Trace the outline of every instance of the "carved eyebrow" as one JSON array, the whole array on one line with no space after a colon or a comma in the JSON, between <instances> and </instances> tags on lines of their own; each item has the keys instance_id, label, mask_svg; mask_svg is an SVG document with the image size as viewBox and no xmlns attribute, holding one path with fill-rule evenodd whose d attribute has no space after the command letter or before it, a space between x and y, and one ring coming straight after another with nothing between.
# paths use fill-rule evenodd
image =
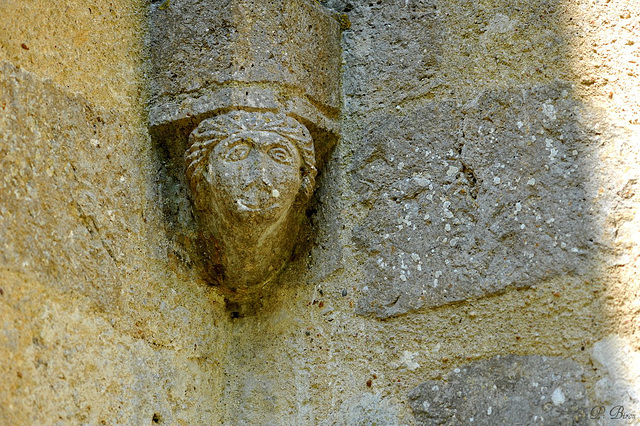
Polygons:
<instances>
[{"instance_id":1,"label":"carved eyebrow","mask_svg":"<svg viewBox=\"0 0 640 426\"><path fill-rule=\"evenodd\" d=\"M255 140L249 137L238 135L233 135L225 139L220 142L220 146L226 148L230 148L240 143L247 143L253 145L255 145Z\"/></svg>"},{"instance_id":2,"label":"carved eyebrow","mask_svg":"<svg viewBox=\"0 0 640 426\"><path fill-rule=\"evenodd\" d=\"M292 141L285 137L279 134L276 134L277 138L274 140L262 144L264 149L268 150L274 147L281 147L286 149L291 152L297 151L297 147Z\"/></svg>"},{"instance_id":3,"label":"carved eyebrow","mask_svg":"<svg viewBox=\"0 0 640 426\"><path fill-rule=\"evenodd\" d=\"M285 149L289 155L294 156L299 151L295 144L295 143L284 136L274 132L263 131L276 138L269 138L269 140L265 140L254 132L250 133L245 133L233 134L220 142L220 148L226 151L241 143L246 143L250 145L254 148L266 152L275 147L279 147Z\"/></svg>"},{"instance_id":4,"label":"carved eyebrow","mask_svg":"<svg viewBox=\"0 0 640 426\"><path fill-rule=\"evenodd\" d=\"M279 139L275 141L267 143L264 144L265 149L270 149L274 147L281 147L286 149L290 151L294 149L295 149L295 147L291 142L286 139L282 138L284 139Z\"/></svg>"}]
</instances>

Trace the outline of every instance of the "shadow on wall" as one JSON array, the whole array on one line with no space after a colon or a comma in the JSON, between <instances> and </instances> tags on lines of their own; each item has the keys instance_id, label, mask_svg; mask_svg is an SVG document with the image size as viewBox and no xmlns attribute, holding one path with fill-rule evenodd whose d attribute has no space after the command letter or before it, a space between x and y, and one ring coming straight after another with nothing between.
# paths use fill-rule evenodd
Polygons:
<instances>
[{"instance_id":1,"label":"shadow on wall","mask_svg":"<svg viewBox=\"0 0 640 426\"><path fill-rule=\"evenodd\" d=\"M357 132L349 137L354 151L351 167L352 187L366 213L353 232L354 242L363 255L364 282L358 312L385 318L423 307L432 307L516 288L528 287L553 278L564 277L585 283L599 275L596 258L602 254L603 206L595 204L602 170L597 151L603 140L593 114L576 91L570 44L562 24L572 19L563 5L547 1L485 5L464 1L445 7L434 2L411 2L396 16L380 6L357 7L355 12L375 22L372 28L355 27L347 38L348 67L344 84L351 115L357 124ZM412 91L397 90L392 82L380 86L376 76L392 74L411 79ZM357 50L374 45L385 47L374 61ZM438 53L428 61L408 61L422 51ZM370 92L381 100L377 104L365 103ZM404 25L387 25L395 20Z\"/></svg>"},{"instance_id":2,"label":"shadow on wall","mask_svg":"<svg viewBox=\"0 0 640 426\"><path fill-rule=\"evenodd\" d=\"M637 91L637 67L620 63L617 51L625 51L631 64L639 60L630 47L639 41L628 19L633 15L620 4L579 4L563 1L539 1L465 2L400 1L392 4L329 2L340 11L349 10L352 28L345 36L345 142L353 159L349 171L356 215L352 236L362 277L357 313L384 319L406 315L430 315L424 308L444 306L523 289L543 288L551 293L531 302L528 298L537 292L528 292L521 298L491 298L494 303L527 297L522 306L534 323L528 326L487 321L481 336L469 336L463 346L471 351L493 332L501 336L508 327L537 331L551 341L566 341L566 347L541 344L536 346L506 344L498 350L571 356L567 348L582 340L577 357L583 363L592 362L582 353L608 333L635 334L633 301L637 290L637 238L632 235L637 200L638 164L637 129L632 128L638 103L624 91ZM617 33L619 48L592 49L612 42L601 26ZM577 382L583 379L578 364L557 368L571 371ZM636 372L616 373L630 384ZM616 301L601 310L607 296L614 296ZM606 344L611 355L619 345L614 341ZM426 330L423 342L433 341L432 333ZM508 307L494 306L492 312L499 314ZM562 325L549 316L561 315ZM609 92L613 80L618 91ZM621 279L617 269L627 269ZM602 404L609 397L601 392ZM460 406L449 400L449 408Z\"/></svg>"},{"instance_id":3,"label":"shadow on wall","mask_svg":"<svg viewBox=\"0 0 640 426\"><path fill-rule=\"evenodd\" d=\"M431 307L515 288L527 287L558 276L587 276L593 272L591 261L597 232L590 218L587 187L589 168L587 163L588 135L575 123L578 104L570 94L570 86L561 82L527 88L485 91L477 98L463 106L447 101L423 105L402 116L386 116L368 124L365 147L355 152L354 187L362 203L370 208L367 217L354 231L354 241L368 256L363 268L372 279L357 308L360 313L374 313L382 319L425 306Z\"/></svg>"}]
</instances>

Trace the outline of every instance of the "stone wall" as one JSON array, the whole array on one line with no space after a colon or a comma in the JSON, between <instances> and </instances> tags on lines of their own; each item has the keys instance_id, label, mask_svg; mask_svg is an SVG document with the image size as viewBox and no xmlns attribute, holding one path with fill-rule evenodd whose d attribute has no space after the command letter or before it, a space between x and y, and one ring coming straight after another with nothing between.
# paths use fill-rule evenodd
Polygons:
<instances>
[{"instance_id":1,"label":"stone wall","mask_svg":"<svg viewBox=\"0 0 640 426\"><path fill-rule=\"evenodd\" d=\"M148 134L145 107L145 40L148 3L140 2L7 2L0 5L0 96L1 104L0 121L0 247L0 352L3 379L0 383L0 424L150 424L153 418L170 423L216 423L220 417L212 401L219 401L226 318L214 290L195 282L178 269L167 239L155 176L158 167Z\"/></svg>"},{"instance_id":2,"label":"stone wall","mask_svg":"<svg viewBox=\"0 0 640 426\"><path fill-rule=\"evenodd\" d=\"M299 249L268 294L251 306L227 306L219 291L205 282L189 254L188 233L176 232L186 207L175 200L182 196L167 173L166 155L149 134L148 105L151 66L149 16L180 5L180 1L24 2L9 0L0 4L0 360L0 424L406 424L633 424L633 419L612 419L612 407L623 406L626 415L640 417L639 251L640 137L640 7L632 1L504 0L499 1L443 0L360 1L330 0L322 4L342 22L341 138L328 155L307 214L310 242Z\"/></svg>"}]
</instances>

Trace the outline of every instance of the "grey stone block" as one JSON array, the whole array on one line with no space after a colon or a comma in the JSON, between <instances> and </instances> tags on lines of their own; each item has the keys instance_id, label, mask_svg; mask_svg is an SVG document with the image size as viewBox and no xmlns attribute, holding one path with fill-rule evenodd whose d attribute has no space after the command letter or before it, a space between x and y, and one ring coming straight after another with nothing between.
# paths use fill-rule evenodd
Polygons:
<instances>
[{"instance_id":1,"label":"grey stone block","mask_svg":"<svg viewBox=\"0 0 640 426\"><path fill-rule=\"evenodd\" d=\"M582 369L573 361L556 357L506 355L475 362L456 369L444 380L428 380L409 392L409 402L418 424L431 425L441 424L516 425L544 424L549 425L578 425L589 424L589 404L582 378Z\"/></svg>"},{"instance_id":2,"label":"grey stone block","mask_svg":"<svg viewBox=\"0 0 640 426\"><path fill-rule=\"evenodd\" d=\"M348 13L354 25L344 35L344 58L347 65L344 71L343 88L345 95L345 109L355 116L365 116L376 110L394 108L399 104L426 96L432 96L434 92L440 91L446 83L441 73L442 40L446 35L434 0L393 0L382 3L354 1L346 2L333 0L326 3L331 7Z\"/></svg>"},{"instance_id":3,"label":"grey stone block","mask_svg":"<svg viewBox=\"0 0 640 426\"><path fill-rule=\"evenodd\" d=\"M450 102L433 102L405 113L379 115L360 133L351 168L351 185L366 213L353 232L354 245L365 254L361 263L365 277L357 312L384 318L427 306L431 307L498 292L505 289L526 287L562 274L577 275L588 273L595 233L589 211L589 196L585 188L590 165L586 159L590 140L575 120L579 104L571 98L569 86L558 83L510 90L485 91L475 100L463 106Z\"/></svg>"},{"instance_id":4,"label":"grey stone block","mask_svg":"<svg viewBox=\"0 0 640 426\"><path fill-rule=\"evenodd\" d=\"M339 110L340 26L336 17L319 4L300 0L290 1L220 0L216 1L190 0L170 3L168 7L151 6L151 39L152 89L150 121L152 127L235 108L278 110L309 121L327 130L335 132Z\"/></svg>"}]
</instances>

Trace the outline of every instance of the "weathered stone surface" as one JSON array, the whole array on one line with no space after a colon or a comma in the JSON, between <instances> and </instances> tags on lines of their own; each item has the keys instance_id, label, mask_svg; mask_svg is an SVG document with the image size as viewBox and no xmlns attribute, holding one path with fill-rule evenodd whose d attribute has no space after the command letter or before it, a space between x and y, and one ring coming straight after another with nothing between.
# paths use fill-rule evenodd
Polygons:
<instances>
[{"instance_id":1,"label":"weathered stone surface","mask_svg":"<svg viewBox=\"0 0 640 426\"><path fill-rule=\"evenodd\" d=\"M189 137L190 147L185 155L187 175L204 251L201 255L210 278L238 297L262 287L279 273L290 258L297 240L300 219L314 190L316 174L314 144L307 128L294 119L283 114L240 111L232 112L203 120Z\"/></svg>"},{"instance_id":2,"label":"weathered stone surface","mask_svg":"<svg viewBox=\"0 0 640 426\"><path fill-rule=\"evenodd\" d=\"M16 271L28 270L37 272L42 280L64 291L77 291L90 297L103 308L116 309L119 303L122 280L121 267L125 258L122 244L141 232L143 196L132 162L122 157L122 152L127 150L135 156L135 147L127 144L132 135L117 117L107 111L94 108L80 97L67 95L50 83L42 83L31 74L4 63L0 73L0 98L3 104L0 119L0 168L3 172L0 187L0 262L4 268ZM94 185L100 180L101 186Z\"/></svg>"},{"instance_id":3,"label":"weathered stone surface","mask_svg":"<svg viewBox=\"0 0 640 426\"><path fill-rule=\"evenodd\" d=\"M561 274L580 274L589 270L588 261L596 232L589 218L589 197L585 185L591 167L585 157L589 150L589 138L576 122L579 104L569 95L570 86L560 84L505 91L489 91L463 106L450 102L432 103L407 113L384 116L373 122L362 136L362 145L354 154L352 184L367 214L352 234L356 245L369 255L365 263L365 285L358 309L360 313L374 313L380 317L397 315L422 306L434 306L496 292L508 287L525 287Z\"/></svg>"},{"instance_id":4,"label":"weathered stone surface","mask_svg":"<svg viewBox=\"0 0 640 426\"><path fill-rule=\"evenodd\" d=\"M426 96L443 85L444 80L437 72L440 58L444 53L442 49L443 28L436 1L430 0L407 1L403 0L394 0L385 4L365 1L349 2L337 0L327 3L338 10L348 12L351 17L352 27L345 35L345 61L348 65L345 69L343 89L346 96L344 109L357 116L365 116L373 111L386 108L394 108L401 102Z\"/></svg>"},{"instance_id":5,"label":"weathered stone surface","mask_svg":"<svg viewBox=\"0 0 640 426\"><path fill-rule=\"evenodd\" d=\"M382 425L391 426L398 425L397 412L394 406L377 394L366 393L361 395L357 395L349 399L342 404L339 410L330 417L319 424L323 425L365 426L374 425Z\"/></svg>"},{"instance_id":6,"label":"weathered stone surface","mask_svg":"<svg viewBox=\"0 0 640 426\"><path fill-rule=\"evenodd\" d=\"M617 335L610 335L594 344L592 351L593 357L602 368L602 377L595 385L595 406L603 408L602 412L597 412L599 419L604 420L606 424L613 424L617 422L633 424L640 420L640 352L636 350L630 345L629 340ZM623 407L621 411L615 407ZM623 416L626 411L627 417Z\"/></svg>"},{"instance_id":7,"label":"weathered stone surface","mask_svg":"<svg viewBox=\"0 0 640 426\"><path fill-rule=\"evenodd\" d=\"M15 0L6 0L0 6L0 62L8 62L21 69L35 74L44 80L48 79L70 93L80 94L92 103L107 108L115 108L135 121L144 107L140 100L146 98L144 75L144 59L147 12L147 0L112 0L108 2L89 2L85 0L62 0L55 2L36 1L27 3Z\"/></svg>"},{"instance_id":8,"label":"weathered stone surface","mask_svg":"<svg viewBox=\"0 0 640 426\"><path fill-rule=\"evenodd\" d=\"M170 421L199 418L202 423L216 423L217 413L195 399L216 400L218 371L210 364L220 357L217 322L224 311L205 284L178 285L175 264L163 232L151 170L148 139L136 124L144 124L140 118L92 104L82 96L69 93L50 81L43 81L36 75L5 63L0 70L0 266L0 358L7 361L0 366L4 380L0 381L0 424L40 424L54 421L98 424L102 421L145 423L156 417ZM187 402L195 411L184 410Z\"/></svg>"},{"instance_id":9,"label":"weathered stone surface","mask_svg":"<svg viewBox=\"0 0 640 426\"><path fill-rule=\"evenodd\" d=\"M593 267L587 265L599 230L595 223L602 206L594 206L594 172L602 169L594 156L595 132L578 120L587 107L579 98L577 88L569 82L570 66L560 58L571 57L565 46L570 40L563 28L569 15L562 5L547 1L517 2L516 13L509 2L434 1L424 0L386 4L332 0L326 4L350 15L352 26L344 35L345 52L343 141L351 173L350 192L360 203L353 203L354 219L344 226L353 228L352 239L356 248L355 263L362 268L361 296L357 312L385 318L420 308L495 293L510 287L525 287L562 274L577 276Z\"/></svg>"},{"instance_id":10,"label":"weathered stone surface","mask_svg":"<svg viewBox=\"0 0 640 426\"><path fill-rule=\"evenodd\" d=\"M299 116L326 129L335 131L337 114L339 110L340 26L336 18L317 3L304 1L283 1L269 2L248 0L192 1L174 2L165 8L159 2L152 6L151 14L153 79L150 119L152 126L229 108L250 108L279 109Z\"/></svg>"},{"instance_id":11,"label":"weathered stone surface","mask_svg":"<svg viewBox=\"0 0 640 426\"><path fill-rule=\"evenodd\" d=\"M217 291L200 280L188 247L192 218L184 184L161 176L167 168L185 169L149 141L146 86L154 72L143 63L147 55L144 44L162 24L149 29L144 22L149 13L188 13L189 0L112 0L103 3L80 0L0 0L0 61L8 61L46 89L41 99L29 82L12 81L10 98L1 88L0 109L8 99L28 99L18 116L10 103L0 111L0 135L7 128L19 135L2 140L0 187L6 171L12 180L0 191L4 220L12 225L1 229L0 253L0 424L314 424L344 422L416 424L407 394L427 378L441 377L470 359L489 359L499 354L545 354L574 360L586 371L582 379L592 405L626 403L635 376L624 370L638 347L639 271L639 141L640 3L623 0L447 0L329 1L348 16L352 27L344 32L342 138L317 180L319 187L309 205L313 245L292 261L257 309L227 310ZM476 177L479 200L483 182L515 175L507 163L499 176L486 152L519 153L537 168L546 164L518 145L517 123L523 120L523 92L543 109L547 92L557 110L577 106L586 113L571 120L587 136L577 148L582 177L549 178L549 182L583 181L593 215L585 219L585 228L595 223L607 241L594 239L593 255L571 254L551 280L536 280L520 253L514 251L514 276L535 282L535 287L503 291L430 309L411 310L383 321L353 312L365 286L372 283L372 246L362 238L377 232L372 220L378 215L382 227L391 226L382 208L364 204L357 177L369 166L358 157L374 139L373 127L415 128L434 133L434 160L444 180L431 179L436 190L471 187L460 175L445 179L449 163L460 168L463 161ZM198 89L192 94L207 111L211 105L276 107L275 84L236 81L220 84L216 93ZM118 264L102 249L94 251L87 230L74 246L58 236L69 224L83 226L66 203L76 199L120 258ZM70 182L71 172L46 178L29 170L15 175L17 162L36 170L50 158L62 169L69 158L84 178L78 189L96 194L90 202ZM199 29L187 25L176 34L196 34L184 39L201 65L225 49L225 41L214 46ZM371 192L399 194L422 184L390 167ZM517 192L526 197L560 194L560 190L518 185L516 190L484 188L513 212ZM106 122L98 125L102 157L86 150L82 142L90 134L82 123L93 116L76 112L86 105ZM538 222L521 201L525 230L514 224L516 234L535 246L537 234L526 234ZM49 146L31 128L72 141L70 153ZM249 22L238 18L230 27L265 29L270 13ZM487 134L468 136L497 115L495 142ZM224 19L235 9L213 10L224 2L200 3ZM451 203L473 212L474 202L457 194ZM184 141L198 122L182 119ZM119 277L120 293L107 289L113 272ZM561 384L566 406L579 397ZM126 170L134 185L119 184L119 168ZM509 374L509 356L491 371ZM61 278L47 273L47 250ZM292 103L305 81L286 89ZM405 162L421 174L428 168L412 158ZM265 52L249 52L275 70ZM186 146L164 145L175 152L182 161ZM555 79L570 83L565 99ZM602 338L612 333L623 336L625 343ZM556 221L547 229L565 239ZM501 214L494 212L497 224L511 226ZM453 142L443 151L435 138ZM561 423L563 418L544 417L547 424ZM289 34L290 28L275 28L276 35ZM436 116L442 128L424 120ZM428 206L444 216L443 205ZM535 253L550 261L545 248ZM556 110L557 122L569 114ZM542 158L550 158L543 139ZM445 159L450 148L458 160ZM241 89L252 85L251 97Z\"/></svg>"},{"instance_id":12,"label":"weathered stone surface","mask_svg":"<svg viewBox=\"0 0 640 426\"><path fill-rule=\"evenodd\" d=\"M91 299L83 296L74 298L51 287L50 282L34 279L27 274L9 272L0 268L0 357L3 361L0 367L3 378L0 382L0 425L42 424L178 424L182 423L217 424L219 416L211 402L219 399L219 383L216 363L220 354L206 334L213 329L210 317L198 315L193 304L185 306L165 298L164 304L155 313L164 322L159 326L167 331L166 340L153 342L144 338L144 326L136 333L123 333L122 327L132 315L111 317L95 310ZM198 317L207 319L206 323L198 323ZM160 337L163 332L148 333ZM195 333L186 333L187 328ZM175 332L183 326L182 332Z\"/></svg>"},{"instance_id":13,"label":"weathered stone surface","mask_svg":"<svg viewBox=\"0 0 640 426\"><path fill-rule=\"evenodd\" d=\"M560 2L543 0L521 1L504 0L494 1L455 0L446 2L435 0L395 0L382 3L363 1L327 0L326 4L336 10L349 13L352 25L344 38L345 71L344 75L345 109L356 116L365 117L373 111L412 108L427 99L471 99L481 91L492 88L506 88L520 85L551 82L568 74L565 23L559 22L564 8Z\"/></svg>"},{"instance_id":14,"label":"weathered stone surface","mask_svg":"<svg viewBox=\"0 0 640 426\"><path fill-rule=\"evenodd\" d=\"M582 369L576 362L556 357L506 355L475 362L456 369L443 380L430 380L413 389L409 394L409 402L419 424L431 425L440 424L477 424L484 425L549 424L578 425L589 424L589 404L582 378Z\"/></svg>"}]
</instances>

